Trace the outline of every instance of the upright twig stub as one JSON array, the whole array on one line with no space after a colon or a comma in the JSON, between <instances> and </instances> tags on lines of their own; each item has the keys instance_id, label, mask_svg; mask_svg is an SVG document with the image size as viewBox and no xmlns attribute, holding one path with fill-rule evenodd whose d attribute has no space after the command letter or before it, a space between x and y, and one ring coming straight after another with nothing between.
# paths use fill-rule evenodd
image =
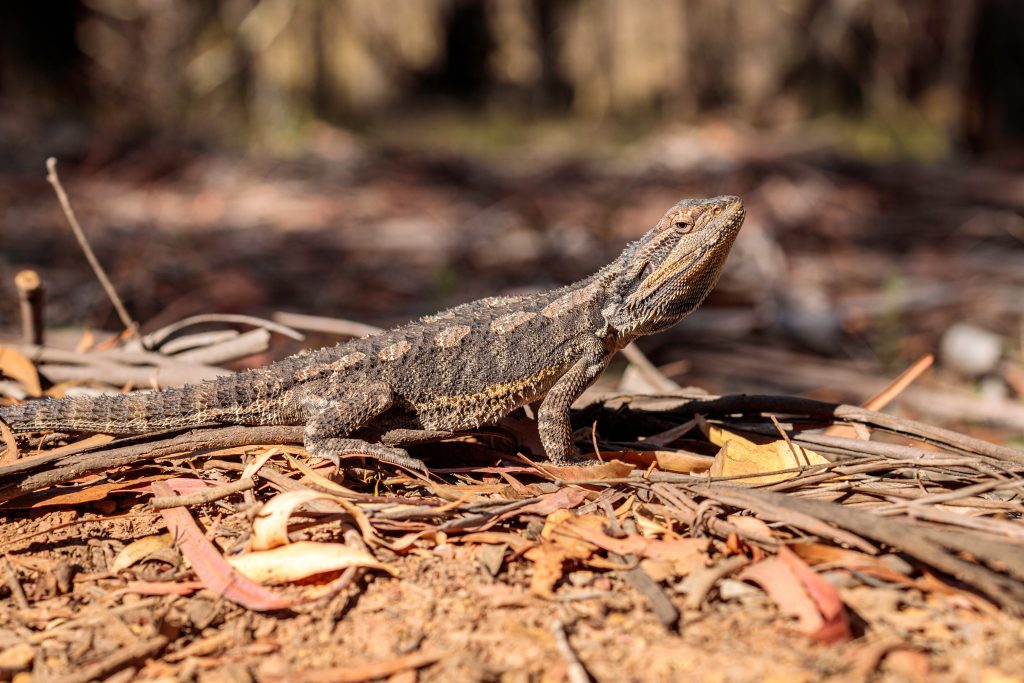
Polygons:
<instances>
[{"instance_id":1,"label":"upright twig stub","mask_svg":"<svg viewBox=\"0 0 1024 683\"><path fill-rule=\"evenodd\" d=\"M17 273L14 279L19 299L21 323L24 343L43 346L45 340L44 323L45 289L38 273L30 268Z\"/></svg>"},{"instance_id":2,"label":"upright twig stub","mask_svg":"<svg viewBox=\"0 0 1024 683\"><path fill-rule=\"evenodd\" d=\"M102 266L99 262L88 241L72 207L56 171L56 160L53 156L46 160L47 171L47 181L53 186L64 213L81 248L94 272L111 301L123 325L133 338L138 336L138 325L130 316Z\"/></svg>"}]
</instances>

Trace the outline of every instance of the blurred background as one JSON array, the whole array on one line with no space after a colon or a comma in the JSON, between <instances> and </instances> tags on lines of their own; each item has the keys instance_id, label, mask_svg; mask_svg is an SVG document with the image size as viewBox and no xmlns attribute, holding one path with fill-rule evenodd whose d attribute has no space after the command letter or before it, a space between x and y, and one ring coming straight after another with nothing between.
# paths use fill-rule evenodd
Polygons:
<instances>
[{"instance_id":1,"label":"blurred background","mask_svg":"<svg viewBox=\"0 0 1024 683\"><path fill-rule=\"evenodd\" d=\"M739 193L748 204L748 218L722 283L705 308L674 330L641 344L673 380L717 391L783 391L860 402L925 352L940 354L940 368L904 397L906 406L924 417L981 423L1024 433L1022 349L1024 316L1024 4L1017 0L371 0L68 0L0 4L0 329L17 333L13 275L23 267L38 268L47 284L49 324L117 330L117 319L74 241L45 178L44 159L52 154L95 249L132 313L150 329L199 312L302 312L388 325L475 297L561 285L604 265L680 198Z\"/></svg>"}]
</instances>

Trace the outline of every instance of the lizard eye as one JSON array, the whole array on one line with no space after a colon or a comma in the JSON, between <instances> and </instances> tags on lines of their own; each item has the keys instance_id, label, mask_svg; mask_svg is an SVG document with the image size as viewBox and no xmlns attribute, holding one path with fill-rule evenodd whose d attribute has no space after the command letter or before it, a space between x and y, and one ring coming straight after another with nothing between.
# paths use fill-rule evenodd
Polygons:
<instances>
[{"instance_id":1,"label":"lizard eye","mask_svg":"<svg viewBox=\"0 0 1024 683\"><path fill-rule=\"evenodd\" d=\"M694 226L693 221L685 219L675 221L674 226L675 230L680 234L686 234L691 232Z\"/></svg>"}]
</instances>

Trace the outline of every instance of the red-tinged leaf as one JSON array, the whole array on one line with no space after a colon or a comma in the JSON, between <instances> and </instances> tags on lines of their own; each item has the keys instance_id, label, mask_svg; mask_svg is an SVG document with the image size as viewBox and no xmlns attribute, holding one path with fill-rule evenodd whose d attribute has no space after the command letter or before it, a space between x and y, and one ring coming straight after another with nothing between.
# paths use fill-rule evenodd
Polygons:
<instances>
[{"instance_id":1,"label":"red-tinged leaf","mask_svg":"<svg viewBox=\"0 0 1024 683\"><path fill-rule=\"evenodd\" d=\"M788 547L811 566L827 564L832 568L849 570L889 582L909 587L923 588L919 583L895 570L880 559L858 551L816 543L800 543Z\"/></svg>"},{"instance_id":2,"label":"red-tinged leaf","mask_svg":"<svg viewBox=\"0 0 1024 683\"><path fill-rule=\"evenodd\" d=\"M546 516L559 509L572 509L581 504L589 495L586 490L569 487L564 487L552 493L542 495L540 500L503 514L499 519L504 519L525 514L533 514Z\"/></svg>"},{"instance_id":3,"label":"red-tinged leaf","mask_svg":"<svg viewBox=\"0 0 1024 683\"><path fill-rule=\"evenodd\" d=\"M204 490L212 485L201 479L187 477L177 477L168 479L164 482L166 486L173 490L173 494L182 495L194 493Z\"/></svg>"},{"instance_id":4,"label":"red-tinged leaf","mask_svg":"<svg viewBox=\"0 0 1024 683\"><path fill-rule=\"evenodd\" d=\"M787 547L783 546L777 555L799 579L808 595L814 602L823 620L823 624L815 632L808 634L815 640L825 643L844 642L852 638L847 612L836 588L830 584Z\"/></svg>"},{"instance_id":5,"label":"red-tinged leaf","mask_svg":"<svg viewBox=\"0 0 1024 683\"><path fill-rule=\"evenodd\" d=\"M104 499L112 492L143 490L148 487L151 482L160 480L169 479L169 475L154 475L121 482L107 482L99 484L85 484L68 487L52 488L23 495L3 503L3 509L31 509L61 506L72 506Z\"/></svg>"},{"instance_id":6,"label":"red-tinged leaf","mask_svg":"<svg viewBox=\"0 0 1024 683\"><path fill-rule=\"evenodd\" d=\"M738 577L743 580L749 580L759 585L772 599L783 613L796 617L798 630L808 635L820 629L824 622L818 609L805 590L801 582L784 561L775 556L748 566Z\"/></svg>"},{"instance_id":7,"label":"red-tinged leaf","mask_svg":"<svg viewBox=\"0 0 1024 683\"><path fill-rule=\"evenodd\" d=\"M182 553L190 562L194 571L207 589L230 600L255 611L268 611L284 609L294 605L295 601L268 590L247 578L228 564L215 547L206 538L188 511L182 507L161 509L161 514ZM200 481L176 479L165 482L152 482L151 488L156 496L167 496L183 493L192 485L184 482Z\"/></svg>"}]
</instances>

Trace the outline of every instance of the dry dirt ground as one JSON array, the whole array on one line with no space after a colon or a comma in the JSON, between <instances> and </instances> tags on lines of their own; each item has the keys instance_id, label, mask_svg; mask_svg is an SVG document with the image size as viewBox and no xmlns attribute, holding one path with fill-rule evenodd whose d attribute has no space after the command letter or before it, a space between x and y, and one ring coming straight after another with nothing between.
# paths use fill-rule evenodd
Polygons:
<instances>
[{"instance_id":1,"label":"dry dirt ground","mask_svg":"<svg viewBox=\"0 0 1024 683\"><path fill-rule=\"evenodd\" d=\"M315 159L256 163L181 149L151 149L102 168L76 167L63 180L119 290L148 331L195 313L296 311L387 324L477 296L549 285L591 272L680 197L735 192L747 198L749 218L722 285L706 311L645 347L662 368L656 377L620 364L603 391L676 396L670 409L578 413L578 441L632 464L584 474L535 467L520 458L524 443L483 437L422 450L435 473L430 482L372 463L340 473L308 467L288 438L146 453L110 467L73 467L112 446L51 454L66 442L21 444L21 460L0 462L4 585L0 589L0 675L17 680L604 681L1020 681L1024 665L1024 567L1021 438L1024 428L1019 334L1024 288L1020 178L991 168L956 174L926 167L865 166L797 151L769 161L734 141L712 172L638 150L617 167L572 163L501 171L460 160L368 151L348 139L326 136ZM41 172L7 174L0 183L3 287L25 266L39 269L47 283L51 326L118 327L64 225ZM904 392L882 417L826 407L864 403L912 360L939 348L944 329L965 319L1001 338L1005 352L984 377L963 377L950 357ZM770 402L745 410L691 409L668 379L712 391L801 395L828 403L777 409ZM149 499L200 479L215 487L247 480L253 485L213 500L154 510ZM773 479L742 483L722 471L722 433L740 432L754 440L739 449ZM264 506L295 490L307 498L279 520L277 542L259 541ZM247 581L226 560L264 554L269 588ZM772 461L791 449L777 431L827 460ZM0 323L14 335L18 309L12 290L0 300ZM255 365L298 348L277 337L270 351L231 365ZM36 473L72 468L42 485L22 486L36 457ZM842 511L865 514L901 531L887 536ZM833 424L848 430L829 442L815 436ZM239 469L278 447L258 472Z\"/></svg>"}]
</instances>

